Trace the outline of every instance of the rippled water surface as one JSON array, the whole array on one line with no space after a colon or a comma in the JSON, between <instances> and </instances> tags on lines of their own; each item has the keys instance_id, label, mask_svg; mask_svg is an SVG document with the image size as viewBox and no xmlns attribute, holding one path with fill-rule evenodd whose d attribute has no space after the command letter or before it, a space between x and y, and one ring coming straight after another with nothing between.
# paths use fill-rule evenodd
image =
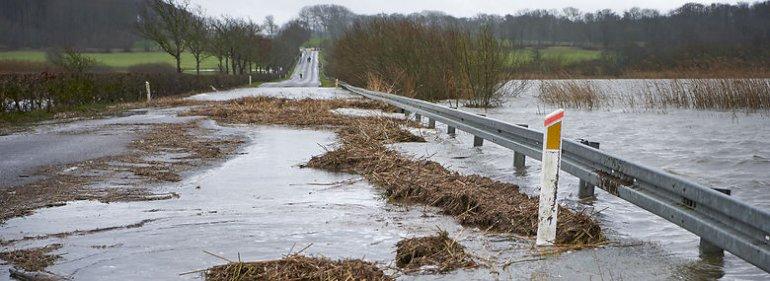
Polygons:
<instances>
[{"instance_id":1,"label":"rippled water surface","mask_svg":"<svg viewBox=\"0 0 770 281\"><path fill-rule=\"evenodd\" d=\"M567 109L563 130L565 138L599 141L602 149L622 158L665 170L711 187L730 189L734 197L763 209L770 210L770 118L766 112L752 113L687 110L679 109L651 110L623 107L602 107L592 110ZM607 225L620 236L659 243L676 255L688 258L697 258L697 237L682 229L633 205L597 189L598 199L593 206L602 211L600 216ZM517 182L535 194L539 178L539 162L529 161L527 174L516 176L511 170L512 152L498 146L485 143L485 147L477 151L481 156L468 151L465 160L447 159L463 170L491 174L501 179ZM507 98L504 106L487 110L467 108L463 109L515 124L526 124L537 130L543 130L543 117L557 108L543 104L537 98L539 83L534 83L519 96ZM727 253L725 269L728 279L768 279L770 275ZM610 95L639 94L646 82L637 80L589 80ZM577 179L569 176L562 184L560 197L567 201L576 201ZM471 136L461 135L462 146L468 146L472 140Z\"/></svg>"}]
</instances>

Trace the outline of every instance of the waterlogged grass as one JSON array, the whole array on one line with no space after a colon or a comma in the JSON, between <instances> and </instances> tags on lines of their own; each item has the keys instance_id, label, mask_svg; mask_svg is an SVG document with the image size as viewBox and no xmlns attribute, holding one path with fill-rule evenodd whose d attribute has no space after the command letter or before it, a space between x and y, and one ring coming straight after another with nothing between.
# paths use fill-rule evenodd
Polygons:
<instances>
[{"instance_id":1,"label":"waterlogged grass","mask_svg":"<svg viewBox=\"0 0 770 281\"><path fill-rule=\"evenodd\" d=\"M541 49L541 56L542 60L551 61L558 61L564 66L599 59L601 55L601 51L595 50L589 50L571 47L555 46ZM535 55L535 51L531 48L512 50L508 57L508 64L515 66L520 66L533 62Z\"/></svg>"},{"instance_id":2,"label":"waterlogged grass","mask_svg":"<svg viewBox=\"0 0 770 281\"><path fill-rule=\"evenodd\" d=\"M152 63L166 63L175 67L175 61L173 57L163 52L121 52L119 53L85 53L90 57L96 59L99 63L109 67L124 69L134 65ZM0 60L12 60L38 62L46 62L45 52L41 51L8 51L6 52L0 52ZM181 62L183 70L195 70L195 60L191 53L183 53ZM218 61L214 57L209 57L201 62L201 69L216 69L218 65Z\"/></svg>"}]
</instances>

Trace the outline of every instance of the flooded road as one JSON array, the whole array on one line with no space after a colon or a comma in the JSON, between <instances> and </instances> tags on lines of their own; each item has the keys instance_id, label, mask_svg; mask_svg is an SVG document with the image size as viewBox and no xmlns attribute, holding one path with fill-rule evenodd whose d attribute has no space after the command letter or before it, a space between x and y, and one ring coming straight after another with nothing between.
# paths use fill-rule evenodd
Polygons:
<instances>
[{"instance_id":1,"label":"flooded road","mask_svg":"<svg viewBox=\"0 0 770 281\"><path fill-rule=\"evenodd\" d=\"M3 239L17 239L29 236L130 225L145 222L142 226L59 238L54 237L18 242L13 248L35 247L61 242L63 260L47 270L79 280L120 280L133 279L174 280L199 278L200 274L179 274L225 263L220 259L203 252L207 251L234 260L241 259L247 261L279 258L283 255L310 246L304 253L337 258L363 258L387 267L393 263L396 243L403 238L434 233L439 228L447 230L490 267L477 270L462 270L441 276L401 276L403 280L432 280L438 277L454 280L516 280L534 277L552 278L567 277L586 280L612 276L648 280L661 279L672 275L676 269L668 265L686 263L669 256L659 247L638 242L618 244L604 248L570 252L548 258L537 254L530 239L485 233L476 229L461 227L450 218L439 214L433 208L396 206L384 201L379 192L357 176L298 168L311 157L324 152L324 146L334 145L335 136L332 132L256 126L239 128L250 138L250 143L240 155L216 168L195 175L178 184L165 187L165 191L178 193L181 198L163 201L120 203L75 202L62 207L43 209L31 216L9 220L0 232ZM0 271L7 271L8 265L0 265ZM0 275L0 280L5 280L8 275Z\"/></svg>"}]
</instances>

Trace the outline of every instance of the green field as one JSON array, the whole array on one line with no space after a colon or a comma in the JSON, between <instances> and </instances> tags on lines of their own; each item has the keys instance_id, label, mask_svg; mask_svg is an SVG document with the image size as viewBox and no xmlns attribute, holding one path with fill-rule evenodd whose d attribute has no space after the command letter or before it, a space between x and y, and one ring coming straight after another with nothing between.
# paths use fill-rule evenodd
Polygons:
<instances>
[{"instance_id":1,"label":"green field","mask_svg":"<svg viewBox=\"0 0 770 281\"><path fill-rule=\"evenodd\" d=\"M95 59L101 64L110 67L122 69L138 64L155 63L166 63L175 67L175 61L173 57L163 52L124 52L122 53L85 53L89 56ZM39 62L46 62L45 52L41 51L9 51L7 52L0 52L0 60L15 60ZM195 61L193 56L188 53L183 53L181 62L183 69L189 71L195 69ZM218 63L215 58L210 57L201 62L201 69L210 69L217 68Z\"/></svg>"},{"instance_id":2,"label":"green field","mask_svg":"<svg viewBox=\"0 0 770 281\"><path fill-rule=\"evenodd\" d=\"M549 47L541 50L542 59L548 61L558 61L563 65L569 65L586 61L595 60L599 59L601 55L601 51L595 50L588 50L571 47ZM511 65L518 66L532 62L534 57L534 50L531 48L527 48L523 49L518 49L510 52L508 59Z\"/></svg>"}]
</instances>

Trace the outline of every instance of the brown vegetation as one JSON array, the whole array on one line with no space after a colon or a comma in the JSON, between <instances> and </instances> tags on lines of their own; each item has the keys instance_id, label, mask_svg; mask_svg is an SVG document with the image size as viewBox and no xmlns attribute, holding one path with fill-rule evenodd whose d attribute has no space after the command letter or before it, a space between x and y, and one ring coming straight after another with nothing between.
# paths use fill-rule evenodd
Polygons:
<instances>
[{"instance_id":1,"label":"brown vegetation","mask_svg":"<svg viewBox=\"0 0 770 281\"><path fill-rule=\"evenodd\" d=\"M646 80L641 90L632 89L628 92L618 93L606 93L597 87L593 81L568 80L560 81L542 81L540 85L540 91L537 97L545 103L562 107L582 108L589 110L603 106L620 106L630 108L658 109L677 108L707 110L744 111L748 113L770 109L770 80L764 79L745 78L741 79L684 79L662 80Z\"/></svg>"},{"instance_id":2,"label":"brown vegetation","mask_svg":"<svg viewBox=\"0 0 770 281\"><path fill-rule=\"evenodd\" d=\"M429 26L407 20L379 18L362 23L356 24L335 42L329 54L329 61L327 68L332 76L354 85L363 87L380 85L396 94L428 100L465 99L470 105L484 107L497 106L503 93L502 88L510 76L504 70L505 57L506 53L490 29L485 28L477 32L472 32L454 27Z\"/></svg>"},{"instance_id":3,"label":"brown vegetation","mask_svg":"<svg viewBox=\"0 0 770 281\"><path fill-rule=\"evenodd\" d=\"M361 105L367 108L379 107L378 103L370 101L353 101L333 100L329 101L291 100L271 98L248 98L243 100L214 105L192 111L193 114L207 115L226 122L239 123L276 124L298 126L321 126L336 125L342 146L323 155L314 157L307 163L307 167L360 174L374 185L382 188L387 196L394 201L425 204L441 208L445 214L455 217L461 224L496 231L507 232L528 236L536 235L538 200L519 193L517 186L474 175L466 176L446 169L437 163L422 159L411 159L387 148L386 144L411 141L424 141L401 128L405 123L399 120L372 117L358 118L339 116L327 111L339 107L350 107ZM562 244L593 244L605 240L600 227L589 215L561 207L556 243Z\"/></svg>"},{"instance_id":4,"label":"brown vegetation","mask_svg":"<svg viewBox=\"0 0 770 281\"><path fill-rule=\"evenodd\" d=\"M460 268L470 268L478 266L466 252L465 254L464 247L454 240L450 238L446 231L438 231L440 232L433 236L405 239L397 242L396 263L397 266L408 271L415 271L419 270L424 266L433 266L428 271L445 272Z\"/></svg>"},{"instance_id":5,"label":"brown vegetation","mask_svg":"<svg viewBox=\"0 0 770 281\"><path fill-rule=\"evenodd\" d=\"M51 265L53 265L55 261L62 257L58 255L50 254L50 252L60 249L63 246L60 244L52 244L44 247L11 251L0 253L0 259L4 260L17 267L29 271L40 271Z\"/></svg>"},{"instance_id":6,"label":"brown vegetation","mask_svg":"<svg viewBox=\"0 0 770 281\"><path fill-rule=\"evenodd\" d=\"M581 108L592 109L599 106L605 99L603 95L595 89L594 85L590 82L586 81L541 81L538 99L545 103L562 107Z\"/></svg>"},{"instance_id":7,"label":"brown vegetation","mask_svg":"<svg viewBox=\"0 0 770 281\"><path fill-rule=\"evenodd\" d=\"M387 275L373 263L360 260L339 260L335 261L321 257L308 257L298 254L293 254L278 260L251 262L234 262L224 265L214 267L206 271L206 281L256 280L295 280L318 281L345 280L388 281L395 279Z\"/></svg>"},{"instance_id":8,"label":"brown vegetation","mask_svg":"<svg viewBox=\"0 0 770 281\"><path fill-rule=\"evenodd\" d=\"M7 188L0 190L0 223L12 217L28 215L35 209L60 205L67 201L80 200L98 200L104 202L161 200L179 197L175 193L163 194L152 194L146 185L159 181L178 181L180 172L214 159L221 158L232 153L244 141L231 136L226 139L208 137L208 132L195 123L186 124L164 124L151 126L141 138L131 144L132 152L120 156L100 158L79 163L46 167L36 173L45 178L25 185ZM166 153L184 153L189 154L181 161L167 162L163 161L147 160L150 156L157 156ZM91 187L91 183L118 178L131 184L124 187ZM121 173L130 172L136 179L127 178ZM66 171L72 167L76 167L71 171Z\"/></svg>"}]
</instances>

